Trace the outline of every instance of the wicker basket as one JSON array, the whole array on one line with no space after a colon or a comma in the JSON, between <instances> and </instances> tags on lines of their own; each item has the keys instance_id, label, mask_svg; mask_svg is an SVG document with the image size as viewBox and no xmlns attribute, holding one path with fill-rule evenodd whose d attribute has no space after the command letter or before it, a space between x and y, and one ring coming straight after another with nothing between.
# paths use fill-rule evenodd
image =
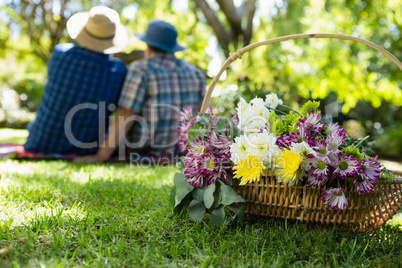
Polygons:
<instances>
[{"instance_id":1,"label":"wicker basket","mask_svg":"<svg viewBox=\"0 0 402 268\"><path fill-rule=\"evenodd\" d=\"M262 216L299 220L304 222L333 223L353 231L370 231L376 229L392 217L402 206L402 172L393 172L400 177L390 180L379 180L374 190L367 194L359 195L354 184L352 178L348 179L345 186L344 192L349 204L344 210L336 211L327 208L319 196L326 190L326 186L311 188L306 185L301 185L289 187L285 184L278 183L271 170L262 175L260 181L239 187L238 181L234 180L233 188L246 200L246 204L239 204L247 214ZM365 44L379 51L389 58L402 70L402 63L389 52L375 44L365 40L350 36L334 34L297 34L267 40L249 45L233 54L229 57L211 83L204 99L201 112L205 112L210 100L212 92L221 75L231 63L253 48L292 39L315 38L334 38L354 41Z\"/></svg>"},{"instance_id":2,"label":"wicker basket","mask_svg":"<svg viewBox=\"0 0 402 268\"><path fill-rule=\"evenodd\" d=\"M348 180L345 186L345 196L349 204L344 210L338 211L332 210L326 207L320 197L322 193L326 190L326 186L311 188L306 185L289 187L285 184L278 183L270 170L261 177L260 181L242 186L239 186L238 181L234 180L233 188L246 200L246 204L239 204L247 214L253 215L292 219L299 220L305 222L313 222L330 224L333 223L350 230L357 231L370 231L376 229L392 217L398 210L402 209L402 178L387 180L379 180L373 192L362 195L358 194L352 179ZM400 172L396 175L402 175Z\"/></svg>"}]
</instances>

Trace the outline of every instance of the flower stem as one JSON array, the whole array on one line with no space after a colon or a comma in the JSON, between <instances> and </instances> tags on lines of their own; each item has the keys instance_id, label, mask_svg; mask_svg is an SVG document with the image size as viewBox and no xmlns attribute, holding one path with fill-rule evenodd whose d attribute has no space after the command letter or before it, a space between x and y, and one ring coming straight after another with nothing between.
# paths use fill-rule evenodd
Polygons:
<instances>
[{"instance_id":1,"label":"flower stem","mask_svg":"<svg viewBox=\"0 0 402 268\"><path fill-rule=\"evenodd\" d=\"M285 105L281 104L277 105L288 109L296 113L301 116L302 116L300 113L289 107Z\"/></svg>"},{"instance_id":2,"label":"flower stem","mask_svg":"<svg viewBox=\"0 0 402 268\"><path fill-rule=\"evenodd\" d=\"M355 147L358 148L365 140L369 138L369 136L367 136L361 140Z\"/></svg>"},{"instance_id":3,"label":"flower stem","mask_svg":"<svg viewBox=\"0 0 402 268\"><path fill-rule=\"evenodd\" d=\"M270 110L272 110L276 112L281 114L282 115L286 115L284 116L288 115L284 112L273 108L271 108L267 106L265 107L268 108Z\"/></svg>"}]
</instances>

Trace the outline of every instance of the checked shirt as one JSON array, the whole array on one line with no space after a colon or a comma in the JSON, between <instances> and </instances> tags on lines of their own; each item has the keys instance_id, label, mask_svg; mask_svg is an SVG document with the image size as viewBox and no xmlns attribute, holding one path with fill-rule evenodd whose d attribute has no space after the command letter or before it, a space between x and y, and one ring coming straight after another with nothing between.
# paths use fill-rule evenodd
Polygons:
<instances>
[{"instance_id":1,"label":"checked shirt","mask_svg":"<svg viewBox=\"0 0 402 268\"><path fill-rule=\"evenodd\" d=\"M116 104L127 70L125 66L121 60L113 59L110 55L94 52L73 44L60 44L55 47L47 66L48 72L48 80L35 120L29 127L29 135L24 150L47 154L55 153L60 154L72 154L79 155L96 153L107 129L110 104ZM69 114L71 119L71 132L68 123L65 130L65 123ZM68 133L72 134L73 142L72 141Z\"/></svg>"},{"instance_id":2,"label":"checked shirt","mask_svg":"<svg viewBox=\"0 0 402 268\"><path fill-rule=\"evenodd\" d=\"M198 112L201 106L206 87L206 81L205 76L202 71L193 65L183 60L177 58L172 54L157 54L151 58L134 62L129 66L127 75L119 101L119 106L134 111L136 116L134 124L127 134L127 140L130 144L127 145L129 152L137 152L141 154L160 156L164 155L169 156L178 152L178 124L177 120L180 110L188 106L192 107L194 112Z\"/></svg>"}]
</instances>

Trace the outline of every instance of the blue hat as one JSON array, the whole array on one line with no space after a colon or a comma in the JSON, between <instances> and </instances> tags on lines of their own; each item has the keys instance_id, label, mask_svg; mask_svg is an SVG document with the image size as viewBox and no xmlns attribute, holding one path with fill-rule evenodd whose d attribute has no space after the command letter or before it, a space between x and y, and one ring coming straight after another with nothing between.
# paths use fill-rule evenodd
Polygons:
<instances>
[{"instance_id":1,"label":"blue hat","mask_svg":"<svg viewBox=\"0 0 402 268\"><path fill-rule=\"evenodd\" d=\"M176 28L172 25L164 21L158 20L152 20L148 25L146 34L135 34L135 36L149 45L170 53L171 53L183 50L187 48L181 46L177 44L176 39L178 34Z\"/></svg>"}]
</instances>

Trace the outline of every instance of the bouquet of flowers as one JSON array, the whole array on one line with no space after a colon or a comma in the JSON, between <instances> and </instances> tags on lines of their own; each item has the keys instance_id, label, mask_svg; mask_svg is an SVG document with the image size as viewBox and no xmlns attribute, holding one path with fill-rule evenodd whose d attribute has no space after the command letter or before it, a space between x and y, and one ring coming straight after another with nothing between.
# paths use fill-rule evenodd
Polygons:
<instances>
[{"instance_id":1,"label":"bouquet of flowers","mask_svg":"<svg viewBox=\"0 0 402 268\"><path fill-rule=\"evenodd\" d=\"M344 195L344 184L347 179L352 179L360 196L373 190L380 176L392 178L392 174L382 167L375 157L368 156L362 149L366 140L347 137L345 130L329 118L324 118L318 110L320 102L307 102L299 113L284 105L276 94L272 93L263 98L255 98L248 103L242 98L237 107L237 115L230 119L212 115L210 107L207 112L193 117L190 106L181 112L179 129L180 149L188 152L177 165L181 170L175 177L175 186L172 192L171 201L177 211L187 206L191 220L201 221L205 215L210 215L213 223L221 224L226 219L244 218L242 211L236 204L245 200L232 189L232 179L238 179L242 185L258 181L265 170L272 170L278 182L292 186L305 184L310 187L319 187L327 184L327 189L321 194L321 199L329 209L342 210L349 204Z\"/></svg>"}]
</instances>

